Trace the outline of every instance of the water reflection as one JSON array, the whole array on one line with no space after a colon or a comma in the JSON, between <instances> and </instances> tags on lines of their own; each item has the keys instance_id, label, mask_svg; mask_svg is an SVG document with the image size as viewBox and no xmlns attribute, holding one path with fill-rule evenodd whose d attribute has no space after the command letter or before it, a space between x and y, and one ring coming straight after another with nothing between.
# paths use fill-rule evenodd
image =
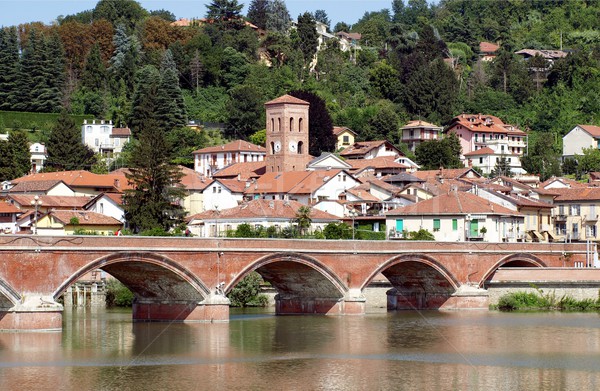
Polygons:
<instances>
[{"instance_id":1,"label":"water reflection","mask_svg":"<svg viewBox=\"0 0 600 391\"><path fill-rule=\"evenodd\" d=\"M92 310L66 313L63 333L0 333L0 389L62 389L139 390L156 389L185 390L189 389L270 390L278 388L289 390L353 390L376 389L419 390L559 390L600 388L600 318L594 314L506 314L483 312L406 312L373 314L353 317L301 316L277 317L270 314L233 311L230 324L131 323L131 312Z\"/></svg>"}]
</instances>

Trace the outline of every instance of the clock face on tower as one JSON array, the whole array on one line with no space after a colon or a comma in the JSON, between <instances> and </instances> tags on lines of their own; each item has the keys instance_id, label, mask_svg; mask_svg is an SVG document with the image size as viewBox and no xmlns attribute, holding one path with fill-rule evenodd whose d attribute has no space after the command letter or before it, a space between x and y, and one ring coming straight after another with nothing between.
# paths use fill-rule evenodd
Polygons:
<instances>
[{"instance_id":1,"label":"clock face on tower","mask_svg":"<svg viewBox=\"0 0 600 391\"><path fill-rule=\"evenodd\" d=\"M274 144L274 150L275 152L279 152L281 149L281 145L279 141L276 141Z\"/></svg>"},{"instance_id":2,"label":"clock face on tower","mask_svg":"<svg viewBox=\"0 0 600 391\"><path fill-rule=\"evenodd\" d=\"M296 150L297 146L295 141L290 141L289 144L289 150L292 152L296 152Z\"/></svg>"}]
</instances>

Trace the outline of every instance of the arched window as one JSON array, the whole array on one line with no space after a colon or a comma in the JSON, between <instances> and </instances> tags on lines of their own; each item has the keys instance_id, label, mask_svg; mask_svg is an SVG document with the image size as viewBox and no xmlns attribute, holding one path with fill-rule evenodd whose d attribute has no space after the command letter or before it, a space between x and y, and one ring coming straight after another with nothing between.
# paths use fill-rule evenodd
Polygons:
<instances>
[{"instance_id":1,"label":"arched window","mask_svg":"<svg viewBox=\"0 0 600 391\"><path fill-rule=\"evenodd\" d=\"M298 128L299 132L303 132L303 118L299 118L299 124Z\"/></svg>"},{"instance_id":2,"label":"arched window","mask_svg":"<svg viewBox=\"0 0 600 391\"><path fill-rule=\"evenodd\" d=\"M275 127L274 120L275 119L271 118L271 132L274 132L275 131Z\"/></svg>"},{"instance_id":3,"label":"arched window","mask_svg":"<svg viewBox=\"0 0 600 391\"><path fill-rule=\"evenodd\" d=\"M289 129L291 133L293 130L293 120L294 120L292 116L290 119Z\"/></svg>"},{"instance_id":4,"label":"arched window","mask_svg":"<svg viewBox=\"0 0 600 391\"><path fill-rule=\"evenodd\" d=\"M302 154L304 153L303 150L303 142L301 141L298 142L297 152L298 154Z\"/></svg>"},{"instance_id":5,"label":"arched window","mask_svg":"<svg viewBox=\"0 0 600 391\"><path fill-rule=\"evenodd\" d=\"M271 142L270 145L270 149L272 156L275 153L274 142Z\"/></svg>"},{"instance_id":6,"label":"arched window","mask_svg":"<svg viewBox=\"0 0 600 391\"><path fill-rule=\"evenodd\" d=\"M281 118L278 118L278 131L281 131Z\"/></svg>"}]
</instances>

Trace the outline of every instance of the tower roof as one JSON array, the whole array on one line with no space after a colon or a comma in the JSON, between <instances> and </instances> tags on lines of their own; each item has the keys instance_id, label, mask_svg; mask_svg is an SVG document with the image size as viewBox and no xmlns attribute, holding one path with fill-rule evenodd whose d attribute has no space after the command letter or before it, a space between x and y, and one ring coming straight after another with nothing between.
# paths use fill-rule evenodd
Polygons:
<instances>
[{"instance_id":1,"label":"tower roof","mask_svg":"<svg viewBox=\"0 0 600 391\"><path fill-rule=\"evenodd\" d=\"M310 105L309 102L300 99L287 94L270 101L265 103L265 105L284 104L293 104Z\"/></svg>"}]
</instances>

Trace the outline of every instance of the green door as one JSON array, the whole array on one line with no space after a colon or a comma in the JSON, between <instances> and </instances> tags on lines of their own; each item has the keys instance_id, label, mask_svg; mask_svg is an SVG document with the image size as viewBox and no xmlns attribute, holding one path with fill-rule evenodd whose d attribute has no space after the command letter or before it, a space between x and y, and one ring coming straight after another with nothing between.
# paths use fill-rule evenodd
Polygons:
<instances>
[{"instance_id":1,"label":"green door","mask_svg":"<svg viewBox=\"0 0 600 391\"><path fill-rule=\"evenodd\" d=\"M475 237L479 236L478 224L478 220L472 220L470 224L470 237Z\"/></svg>"},{"instance_id":2,"label":"green door","mask_svg":"<svg viewBox=\"0 0 600 391\"><path fill-rule=\"evenodd\" d=\"M396 222L396 232L401 233L403 230L403 219L397 219Z\"/></svg>"}]
</instances>

